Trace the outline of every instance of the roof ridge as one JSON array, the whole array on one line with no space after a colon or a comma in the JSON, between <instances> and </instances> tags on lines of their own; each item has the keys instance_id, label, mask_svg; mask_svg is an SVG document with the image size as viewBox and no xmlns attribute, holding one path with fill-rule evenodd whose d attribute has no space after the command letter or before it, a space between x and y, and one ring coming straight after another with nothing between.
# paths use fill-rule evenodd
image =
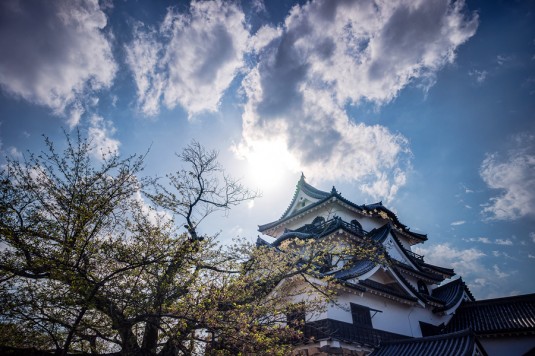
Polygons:
<instances>
[{"instance_id":1,"label":"roof ridge","mask_svg":"<svg viewBox=\"0 0 535 356\"><path fill-rule=\"evenodd\" d=\"M416 338L403 339L393 340L386 341L382 343L382 345L391 344L408 343L412 343L426 341L433 341L445 339L449 339L459 337L471 336L475 337L475 334L471 328L467 328L465 329L445 334L441 334Z\"/></svg>"},{"instance_id":2,"label":"roof ridge","mask_svg":"<svg viewBox=\"0 0 535 356\"><path fill-rule=\"evenodd\" d=\"M496 304L504 302L508 302L512 300L521 301L535 301L535 293L529 293L531 294L526 294L511 296L495 298L492 298L480 300L468 301L463 304L463 306L472 306L476 304L479 306L481 305Z\"/></svg>"}]
</instances>

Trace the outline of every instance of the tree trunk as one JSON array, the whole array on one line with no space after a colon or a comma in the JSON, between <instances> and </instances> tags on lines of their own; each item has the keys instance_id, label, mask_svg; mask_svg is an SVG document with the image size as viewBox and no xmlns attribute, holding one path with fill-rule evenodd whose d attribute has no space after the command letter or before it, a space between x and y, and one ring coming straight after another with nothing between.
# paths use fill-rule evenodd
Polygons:
<instances>
[{"instance_id":1,"label":"tree trunk","mask_svg":"<svg viewBox=\"0 0 535 356\"><path fill-rule=\"evenodd\" d=\"M160 317L151 317L146 321L145 330L143 338L142 348L144 353L148 355L155 355L158 343L158 335L160 323Z\"/></svg>"}]
</instances>

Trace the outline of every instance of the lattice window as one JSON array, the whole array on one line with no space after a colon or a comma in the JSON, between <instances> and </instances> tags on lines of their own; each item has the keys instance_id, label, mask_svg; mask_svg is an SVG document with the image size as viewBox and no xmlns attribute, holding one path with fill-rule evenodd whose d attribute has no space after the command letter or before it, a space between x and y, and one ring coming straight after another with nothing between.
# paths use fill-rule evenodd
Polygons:
<instances>
[{"instance_id":1,"label":"lattice window","mask_svg":"<svg viewBox=\"0 0 535 356\"><path fill-rule=\"evenodd\" d=\"M350 304L351 308L351 312L353 321L353 324L357 325L372 326L370 310L370 308L352 303Z\"/></svg>"}]
</instances>

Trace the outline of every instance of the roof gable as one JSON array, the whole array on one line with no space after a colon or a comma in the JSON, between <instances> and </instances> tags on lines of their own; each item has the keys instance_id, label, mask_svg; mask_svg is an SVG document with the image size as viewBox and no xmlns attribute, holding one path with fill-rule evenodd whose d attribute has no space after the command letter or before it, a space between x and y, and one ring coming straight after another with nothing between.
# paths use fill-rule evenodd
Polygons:
<instances>
[{"instance_id":1,"label":"roof gable","mask_svg":"<svg viewBox=\"0 0 535 356\"><path fill-rule=\"evenodd\" d=\"M305 176L302 174L300 179L296 185L295 191L291 201L287 209L279 219L270 223L259 225L258 231L262 232L266 232L295 217L327 202L332 198L332 202L337 203L364 216L374 218L378 218L391 223L395 230L405 238L411 245L423 242L427 240L427 235L411 232L409 228L400 222L394 213L382 205L382 202L371 204L358 205L346 199L336 190L334 186L330 192L320 190L312 186L305 181Z\"/></svg>"},{"instance_id":2,"label":"roof gable","mask_svg":"<svg viewBox=\"0 0 535 356\"><path fill-rule=\"evenodd\" d=\"M306 182L304 174L302 174L300 179L297 183L293 198L288 207L281 217L280 219L284 219L296 213L311 204L328 197L331 196L331 193L320 190L312 186Z\"/></svg>"}]
</instances>

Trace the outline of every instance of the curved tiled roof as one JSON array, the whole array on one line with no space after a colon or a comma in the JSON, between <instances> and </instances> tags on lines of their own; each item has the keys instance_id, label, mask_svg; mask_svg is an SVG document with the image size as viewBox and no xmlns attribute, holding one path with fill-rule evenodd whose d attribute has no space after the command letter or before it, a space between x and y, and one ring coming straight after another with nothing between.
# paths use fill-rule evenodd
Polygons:
<instances>
[{"instance_id":1,"label":"curved tiled roof","mask_svg":"<svg viewBox=\"0 0 535 356\"><path fill-rule=\"evenodd\" d=\"M477 335L486 336L490 336L498 334L535 334L535 294L530 294L526 295L468 302L463 302L445 329L447 331L455 331L470 327Z\"/></svg>"},{"instance_id":2,"label":"curved tiled roof","mask_svg":"<svg viewBox=\"0 0 535 356\"><path fill-rule=\"evenodd\" d=\"M384 240L388 237L391 230L391 224L387 223L385 224L379 228L375 228L368 233L367 236L368 237L375 242L380 243L384 242Z\"/></svg>"},{"instance_id":3,"label":"curved tiled roof","mask_svg":"<svg viewBox=\"0 0 535 356\"><path fill-rule=\"evenodd\" d=\"M331 193L320 190L314 187L307 183L306 183L304 174L302 173L300 179L296 185L296 189L295 190L294 195L289 205L284 213L282 214L281 219L285 217L289 212L291 208L294 204L297 198L299 191L301 190L310 197L318 199L323 199L330 196Z\"/></svg>"},{"instance_id":4,"label":"curved tiled roof","mask_svg":"<svg viewBox=\"0 0 535 356\"><path fill-rule=\"evenodd\" d=\"M316 342L320 340L338 340L349 343L357 343L363 345L375 346L388 340L398 340L407 338L407 336L376 329L366 326L356 325L332 319L324 319L320 320L308 322L304 325L304 334L305 340ZM336 354L342 354L338 348ZM326 354L333 354L326 350Z\"/></svg>"},{"instance_id":5,"label":"curved tiled roof","mask_svg":"<svg viewBox=\"0 0 535 356\"><path fill-rule=\"evenodd\" d=\"M488 355L473 333L469 330L464 330L459 332L436 336L383 342L381 346L370 354L370 356L413 356L417 355L428 356L441 356L445 355L468 356L474 355L474 351L477 346L482 355Z\"/></svg>"},{"instance_id":6,"label":"curved tiled roof","mask_svg":"<svg viewBox=\"0 0 535 356\"><path fill-rule=\"evenodd\" d=\"M405 291L401 288L396 288L392 286L383 284L369 279L359 281L359 284L365 287L373 289L377 291L395 296L404 299L415 302L419 299L412 296Z\"/></svg>"},{"instance_id":7,"label":"curved tiled roof","mask_svg":"<svg viewBox=\"0 0 535 356\"><path fill-rule=\"evenodd\" d=\"M450 284L436 290L443 293L438 296L423 295L406 280L402 273L406 273L414 275L433 281L439 281L443 280L442 274L438 274L420 267L416 260L424 264L413 256L401 244L398 238L394 235L394 240L405 254L414 264L416 268L402 263L392 258L386 252L386 256L389 261L393 271L410 292L394 290L389 286L373 282L363 281L359 281L358 285L367 287L380 292L389 294L412 301L419 300L427 304L430 304L443 310L444 306L450 307L449 302L451 299L444 295L455 284ZM382 244L392 231L392 224L388 223L367 233L364 231L344 221L338 217L317 225L313 224L307 224L296 230L287 230L270 245L274 247L278 246L284 241L291 238L306 239L316 239L330 234L333 232L341 229L352 234L356 234L376 244ZM360 260L355 262L350 266L334 273L334 277L342 282L352 278L358 277L370 271L377 265L377 261L365 260ZM455 303L460 300L455 300Z\"/></svg>"},{"instance_id":8,"label":"curved tiled roof","mask_svg":"<svg viewBox=\"0 0 535 356\"><path fill-rule=\"evenodd\" d=\"M443 276L438 274L426 271L415 269L411 266L402 262L393 259L391 262L395 267L408 273L411 274L415 275L423 279L434 282L440 282L444 280Z\"/></svg>"},{"instance_id":9,"label":"curved tiled roof","mask_svg":"<svg viewBox=\"0 0 535 356\"><path fill-rule=\"evenodd\" d=\"M414 258L410 259L425 271L426 270L430 272L438 272L438 273L446 276L451 277L455 275L454 270L452 269L447 268L434 265L428 264L420 260Z\"/></svg>"},{"instance_id":10,"label":"curved tiled roof","mask_svg":"<svg viewBox=\"0 0 535 356\"><path fill-rule=\"evenodd\" d=\"M445 306L437 308L433 311L437 312L444 311L449 309L456 305L462 298L466 289L466 286L461 277L434 289L431 294L432 297L442 301Z\"/></svg>"},{"instance_id":11,"label":"curved tiled roof","mask_svg":"<svg viewBox=\"0 0 535 356\"><path fill-rule=\"evenodd\" d=\"M376 265L376 263L369 260L361 260L352 264L350 268L344 269L339 271L334 274L334 277L338 279L345 280L352 278L358 277L372 270Z\"/></svg>"},{"instance_id":12,"label":"curved tiled roof","mask_svg":"<svg viewBox=\"0 0 535 356\"><path fill-rule=\"evenodd\" d=\"M422 242L427 240L427 235L411 232L407 226L401 223L395 213L394 213L382 205L382 202L371 204L358 205L342 197L342 195L333 187L330 192L320 190L306 183L303 173L297 184L292 200L284 213L279 220L258 226L258 231L262 232L274 227L287 220L293 217L316 207L326 202L332 198L336 198L338 201L366 214L371 214L371 217L379 217L378 211L383 211L394 224L398 228L404 233L417 240L418 241ZM309 196L319 200L300 209L291 214L290 211L294 205L299 194L299 191L302 191Z\"/></svg>"},{"instance_id":13,"label":"curved tiled roof","mask_svg":"<svg viewBox=\"0 0 535 356\"><path fill-rule=\"evenodd\" d=\"M400 227L405 233L418 240L424 241L428 240L427 235L413 232L410 231L410 228L400 222L396 214L384 206L381 201L380 202L371 204L364 204L359 206L362 210L370 212L381 211L385 213L394 223L395 225Z\"/></svg>"},{"instance_id":14,"label":"curved tiled roof","mask_svg":"<svg viewBox=\"0 0 535 356\"><path fill-rule=\"evenodd\" d=\"M359 228L351 224L344 221L340 217L335 217L332 219L317 225L313 224L307 224L298 229L294 230L286 229L284 233L279 236L272 244L273 246L277 246L284 241L291 238L307 239L316 238L320 238L340 229L357 236L364 237L366 232Z\"/></svg>"}]
</instances>

